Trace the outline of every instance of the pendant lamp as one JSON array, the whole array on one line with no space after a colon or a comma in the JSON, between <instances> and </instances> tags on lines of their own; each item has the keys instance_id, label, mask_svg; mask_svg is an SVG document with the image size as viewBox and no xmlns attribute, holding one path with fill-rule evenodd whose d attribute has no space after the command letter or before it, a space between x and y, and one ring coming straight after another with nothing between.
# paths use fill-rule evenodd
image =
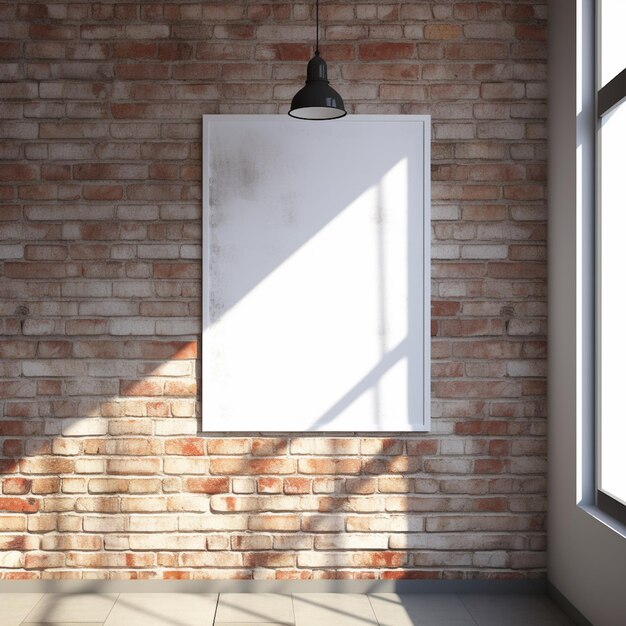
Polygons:
<instances>
[{"instance_id":1,"label":"pendant lamp","mask_svg":"<svg viewBox=\"0 0 626 626\"><path fill-rule=\"evenodd\" d=\"M340 118L347 114L341 96L329 84L327 76L327 65L320 55L319 50L319 0L316 0L316 47L314 56L308 63L306 85L296 93L292 100L289 116L296 118L310 120L324 120Z\"/></svg>"}]
</instances>

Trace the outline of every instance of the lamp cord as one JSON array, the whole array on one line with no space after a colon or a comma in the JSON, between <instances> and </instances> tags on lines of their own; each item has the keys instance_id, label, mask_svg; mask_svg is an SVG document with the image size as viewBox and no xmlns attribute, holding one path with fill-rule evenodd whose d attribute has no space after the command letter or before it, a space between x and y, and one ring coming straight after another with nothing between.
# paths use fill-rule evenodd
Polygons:
<instances>
[{"instance_id":1,"label":"lamp cord","mask_svg":"<svg viewBox=\"0 0 626 626\"><path fill-rule=\"evenodd\" d=\"M315 54L319 56L319 0L316 0L316 45Z\"/></svg>"}]
</instances>

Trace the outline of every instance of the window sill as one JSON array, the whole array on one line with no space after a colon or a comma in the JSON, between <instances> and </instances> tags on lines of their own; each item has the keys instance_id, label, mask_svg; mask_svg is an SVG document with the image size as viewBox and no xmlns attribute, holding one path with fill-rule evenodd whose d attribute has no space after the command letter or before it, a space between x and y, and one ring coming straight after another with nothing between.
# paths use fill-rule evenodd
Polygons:
<instances>
[{"instance_id":1,"label":"window sill","mask_svg":"<svg viewBox=\"0 0 626 626\"><path fill-rule=\"evenodd\" d=\"M594 505L583 504L579 503L578 507L602 524L626 540L626 525L617 520Z\"/></svg>"}]
</instances>

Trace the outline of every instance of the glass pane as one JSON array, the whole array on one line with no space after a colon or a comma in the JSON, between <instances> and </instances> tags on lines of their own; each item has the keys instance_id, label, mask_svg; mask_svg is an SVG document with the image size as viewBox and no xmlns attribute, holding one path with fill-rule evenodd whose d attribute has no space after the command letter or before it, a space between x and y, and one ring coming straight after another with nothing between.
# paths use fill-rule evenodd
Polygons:
<instances>
[{"instance_id":1,"label":"glass pane","mask_svg":"<svg viewBox=\"0 0 626 626\"><path fill-rule=\"evenodd\" d=\"M624 30L626 26L626 0L600 0L600 36L601 40L600 51L600 65L599 72L601 80L600 88L604 86L626 67L626 47Z\"/></svg>"},{"instance_id":2,"label":"glass pane","mask_svg":"<svg viewBox=\"0 0 626 626\"><path fill-rule=\"evenodd\" d=\"M601 403L600 434L600 489L626 505L626 403L624 399L624 388L626 384L626 291L625 287L626 265L624 254L623 236L626 231L626 201L624 191L623 151L626 144L626 102L602 119L600 131L600 264L600 399Z\"/></svg>"}]
</instances>

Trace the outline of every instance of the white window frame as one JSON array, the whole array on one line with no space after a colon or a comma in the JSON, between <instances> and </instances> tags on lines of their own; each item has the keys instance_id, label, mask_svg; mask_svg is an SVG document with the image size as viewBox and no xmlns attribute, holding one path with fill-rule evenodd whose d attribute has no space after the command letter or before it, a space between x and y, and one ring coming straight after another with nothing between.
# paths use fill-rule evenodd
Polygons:
<instances>
[{"instance_id":1,"label":"white window frame","mask_svg":"<svg viewBox=\"0 0 626 626\"><path fill-rule=\"evenodd\" d=\"M595 503L600 510L621 523L626 525L626 505L605 492L601 488L601 459L602 449L601 424L602 416L601 393L601 352L602 346L601 323L601 300L602 278L601 255L602 236L601 225L602 212L601 183L601 168L600 131L603 117L619 106L626 106L626 67L605 85L600 88L601 64L601 0L596 0L595 5L596 32L595 51L596 91L596 179L595 236L595 369L595 386L596 390L595 411L596 418L595 431L596 437L595 454L596 458L595 469Z\"/></svg>"}]
</instances>

